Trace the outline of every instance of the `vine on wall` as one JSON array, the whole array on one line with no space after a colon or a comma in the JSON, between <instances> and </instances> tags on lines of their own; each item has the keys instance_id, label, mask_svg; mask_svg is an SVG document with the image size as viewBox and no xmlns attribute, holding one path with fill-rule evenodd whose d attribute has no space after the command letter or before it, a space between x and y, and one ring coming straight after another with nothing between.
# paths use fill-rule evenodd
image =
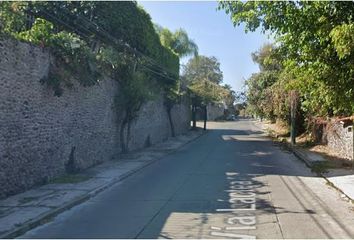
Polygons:
<instances>
[{"instance_id":1,"label":"vine on wall","mask_svg":"<svg viewBox=\"0 0 354 240\"><path fill-rule=\"evenodd\" d=\"M98 83L100 79L106 76L116 80L119 86L114 102L115 110L119 116L121 148L123 152L129 151L130 125L136 118L141 107L145 102L152 99L157 92L164 91L174 91L179 75L179 57L169 49L161 45L159 37L155 31L149 15L134 2L3 2L0 6L0 27L2 32L19 40L31 43L42 47L49 48L55 60L51 61L49 73L45 79L41 79L42 83L52 88L55 96L61 96L67 87L72 86L74 79L84 86L90 86Z\"/></svg>"}]
</instances>

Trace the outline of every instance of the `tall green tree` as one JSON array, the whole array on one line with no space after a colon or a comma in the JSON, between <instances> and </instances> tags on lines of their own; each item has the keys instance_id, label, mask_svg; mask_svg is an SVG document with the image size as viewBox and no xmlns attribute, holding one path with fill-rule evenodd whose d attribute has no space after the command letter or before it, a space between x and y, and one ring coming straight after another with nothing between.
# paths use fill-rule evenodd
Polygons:
<instances>
[{"instance_id":1,"label":"tall green tree","mask_svg":"<svg viewBox=\"0 0 354 240\"><path fill-rule=\"evenodd\" d=\"M164 28L159 25L155 24L154 27L159 36L161 44L173 52L180 57L185 57L191 55L198 56L198 47L196 43L191 39L189 37L186 31L182 29L178 29L177 31L173 32L166 28ZM164 98L164 104L170 123L171 135L175 137L175 132L174 125L172 119L171 112L174 105L180 101L185 93L185 87L181 85L181 79L179 79L178 83L172 86L167 86L164 90L165 95Z\"/></svg>"},{"instance_id":2,"label":"tall green tree","mask_svg":"<svg viewBox=\"0 0 354 240\"><path fill-rule=\"evenodd\" d=\"M183 57L192 55L197 56L198 54L198 47L196 43L191 39L190 38L185 30L181 28L177 30L174 32L172 32L168 29L155 24L155 28L158 34L159 34L160 40L162 45L170 49L180 57Z\"/></svg>"},{"instance_id":3,"label":"tall green tree","mask_svg":"<svg viewBox=\"0 0 354 240\"><path fill-rule=\"evenodd\" d=\"M280 47L285 60L285 65L288 75L292 75L289 86L299 90L305 103L304 108L311 115L346 115L354 113L354 50L353 40L354 2L320 1L277 1L273 2L263 1L228 1L220 3L219 7L227 12L236 26L245 23L246 31L254 31L259 28L264 32L273 33Z\"/></svg>"},{"instance_id":4,"label":"tall green tree","mask_svg":"<svg viewBox=\"0 0 354 240\"><path fill-rule=\"evenodd\" d=\"M220 84L222 82L223 78L223 74L220 68L220 64L216 57L213 56L211 57L204 56L200 55L189 60L183 71L184 71L184 75L186 79L189 83L192 83L197 81L204 80L209 81L216 84Z\"/></svg>"},{"instance_id":5,"label":"tall green tree","mask_svg":"<svg viewBox=\"0 0 354 240\"><path fill-rule=\"evenodd\" d=\"M223 75L220 69L220 64L218 60L214 57L210 57L204 56L199 55L189 60L185 67L184 67L182 76L185 81L188 88L192 96L192 110L193 126L195 129L196 123L196 119L195 114L198 107L202 108L204 112L204 128L206 129L207 104L211 103L221 101L230 93L228 88L220 85L223 79Z\"/></svg>"},{"instance_id":6,"label":"tall green tree","mask_svg":"<svg viewBox=\"0 0 354 240\"><path fill-rule=\"evenodd\" d=\"M260 72L254 74L246 81L248 106L249 110L254 114L262 118L267 118L274 122L278 118L283 119L287 117L287 114L283 115L278 109L283 109L286 103L283 98L279 98L282 92L287 90L283 88L278 88L281 74L283 69L282 62L282 57L279 53L279 49L272 44L265 44L257 51L251 54L253 61L259 65Z\"/></svg>"}]
</instances>

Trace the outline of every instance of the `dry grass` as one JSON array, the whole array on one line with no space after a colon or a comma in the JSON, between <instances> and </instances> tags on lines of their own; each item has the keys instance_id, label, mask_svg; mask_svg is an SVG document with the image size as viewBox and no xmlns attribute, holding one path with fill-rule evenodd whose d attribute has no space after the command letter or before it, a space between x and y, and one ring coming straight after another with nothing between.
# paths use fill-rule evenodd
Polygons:
<instances>
[{"instance_id":1,"label":"dry grass","mask_svg":"<svg viewBox=\"0 0 354 240\"><path fill-rule=\"evenodd\" d=\"M328 161L330 166L334 168L340 168L351 169L353 164L350 160L341 157L339 153L331 149L329 146L325 145L315 144L312 139L310 135L304 133L296 138L297 146L304 148L308 150L319 154L324 157ZM263 124L271 136L281 141L290 142L289 129L287 125L281 122L273 123L268 122L264 122Z\"/></svg>"},{"instance_id":2,"label":"dry grass","mask_svg":"<svg viewBox=\"0 0 354 240\"><path fill-rule=\"evenodd\" d=\"M266 122L263 123L263 124L266 128L267 129L274 134L274 137L283 137L285 138L289 136L289 128L285 123L278 121L275 123L271 123L268 121Z\"/></svg>"},{"instance_id":3,"label":"dry grass","mask_svg":"<svg viewBox=\"0 0 354 240\"><path fill-rule=\"evenodd\" d=\"M342 168L351 169L353 164L351 160L341 157L339 153L333 150L329 147L326 145L316 145L308 149L308 150L322 155L323 156L334 165L334 167L338 168Z\"/></svg>"}]
</instances>

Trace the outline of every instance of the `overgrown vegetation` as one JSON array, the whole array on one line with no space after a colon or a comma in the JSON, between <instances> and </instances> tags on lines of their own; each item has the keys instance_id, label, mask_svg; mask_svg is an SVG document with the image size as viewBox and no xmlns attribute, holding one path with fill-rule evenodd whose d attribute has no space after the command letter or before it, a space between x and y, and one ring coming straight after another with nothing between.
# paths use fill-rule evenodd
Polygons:
<instances>
[{"instance_id":1,"label":"overgrown vegetation","mask_svg":"<svg viewBox=\"0 0 354 240\"><path fill-rule=\"evenodd\" d=\"M201 56L197 56L190 59L183 71L182 81L188 90L191 96L192 100L192 112L193 128L196 128L196 114L197 108L202 108L204 115L204 130L206 127L207 105L211 103L215 103L220 102L224 104L228 105L228 107L233 109L236 96L230 85L221 85L223 78L223 74L220 68L220 64L218 60L214 57Z\"/></svg>"},{"instance_id":2,"label":"overgrown vegetation","mask_svg":"<svg viewBox=\"0 0 354 240\"><path fill-rule=\"evenodd\" d=\"M148 14L134 2L39 2L2 2L0 6L0 21L1 31L19 40L29 42L42 47L48 48L55 57L55 60L51 62L50 70L47 78L40 80L54 90L55 96L61 96L65 88L73 85L75 79L84 86L96 84L106 76L117 81L119 86L114 105L120 125L120 139L122 152L128 151L131 123L136 118L142 104L151 99L160 91L164 89L167 97L175 92L179 76L179 56L169 48L162 45Z\"/></svg>"},{"instance_id":3,"label":"overgrown vegetation","mask_svg":"<svg viewBox=\"0 0 354 240\"><path fill-rule=\"evenodd\" d=\"M182 29L172 32L168 29L155 24L155 29L159 36L161 44L165 47L169 49L173 52L180 57L185 57L194 54L194 56L198 56L198 47L196 43L191 39L189 37L186 31ZM187 93L185 86L181 86L181 82L179 82L173 86L169 86L169 89L164 89L165 97L164 105L169 119L170 127L172 136L175 136L175 132L174 125L172 119L171 113L173 106L181 101L183 97L185 97Z\"/></svg>"},{"instance_id":4,"label":"overgrown vegetation","mask_svg":"<svg viewBox=\"0 0 354 240\"><path fill-rule=\"evenodd\" d=\"M289 1L271 2L261 1L253 2L230 1L220 2L219 9L224 9L230 16L235 26L245 22L246 32L260 29L265 33L272 33L276 40L275 45L266 45L253 55L254 61L259 64L261 71L247 80L247 95L248 109L252 114L272 120L280 119L288 122L290 117L290 93L298 94L298 107L297 112L299 126L306 120L308 127L317 116L323 118L353 115L354 109L354 2L319 1Z\"/></svg>"},{"instance_id":5,"label":"overgrown vegetation","mask_svg":"<svg viewBox=\"0 0 354 240\"><path fill-rule=\"evenodd\" d=\"M144 103L152 99L159 93L163 92L165 106L170 122L172 135L175 135L171 113L173 106L182 100L182 96L192 92L194 106L204 107L211 102L223 101L228 105L233 107L235 95L230 86L221 86L222 76L220 69L220 63L213 57L198 56L198 47L183 29L172 32L165 28L153 24L148 14L134 2L97 2L77 1L51 2L31 1L29 2L1 2L0 7L0 24L1 32L18 40L28 42L49 50L56 59L51 59L48 76L40 81L53 89L54 95L59 97L65 92L65 88L70 88L78 82L84 86L90 86L98 83L105 78L110 78L116 80L118 84L118 91L114 100L114 105L120 129L120 140L122 152L127 152L129 148L130 130L132 122L137 118L139 110ZM197 71L190 76L191 71L185 71L184 82L179 82L179 58L189 55L195 55L189 65Z\"/></svg>"}]
</instances>

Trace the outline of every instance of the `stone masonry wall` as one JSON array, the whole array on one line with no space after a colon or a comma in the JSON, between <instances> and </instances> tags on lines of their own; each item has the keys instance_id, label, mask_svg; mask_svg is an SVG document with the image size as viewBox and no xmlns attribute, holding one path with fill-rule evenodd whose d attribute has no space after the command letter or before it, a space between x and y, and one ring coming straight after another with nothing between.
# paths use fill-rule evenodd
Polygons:
<instances>
[{"instance_id":1,"label":"stone masonry wall","mask_svg":"<svg viewBox=\"0 0 354 240\"><path fill-rule=\"evenodd\" d=\"M343 124L345 123L337 122L330 125L332 126L326 131L327 141L328 146L335 151L345 158L353 160L353 146L354 144L353 139L352 124L346 125Z\"/></svg>"},{"instance_id":2,"label":"stone masonry wall","mask_svg":"<svg viewBox=\"0 0 354 240\"><path fill-rule=\"evenodd\" d=\"M211 121L215 120L223 116L224 114L224 109L223 104L208 104L207 109L207 119Z\"/></svg>"},{"instance_id":3,"label":"stone masonry wall","mask_svg":"<svg viewBox=\"0 0 354 240\"><path fill-rule=\"evenodd\" d=\"M147 103L143 106L137 119L133 123L131 129L131 138L129 142L129 150L132 150L160 142L165 140L171 136L171 129L169 121L167 112L164 107L162 95L156 99ZM181 104L175 105L172 109L171 113L173 121L175 131L176 135L182 134L187 132L190 128L190 114L189 105L185 104Z\"/></svg>"},{"instance_id":4,"label":"stone masonry wall","mask_svg":"<svg viewBox=\"0 0 354 240\"><path fill-rule=\"evenodd\" d=\"M44 183L56 176L65 173L68 163L73 162L82 169L114 158L119 151L119 133L116 119L117 113L113 113L113 98L117 91L117 85L114 81L107 79L94 86L85 87L75 84L72 88L64 90L64 94L60 97L53 96L53 91L44 85L40 84L39 80L47 75L51 56L47 50L24 43L11 40L0 40L0 187L0 198L26 190L38 184ZM148 136L151 144L164 140L170 136L170 129L167 114L163 107L163 99L160 97L155 100L144 105L137 120L132 125L130 146L131 150L145 147ZM188 131L190 122L189 112L186 104L176 105L172 112L177 135Z\"/></svg>"}]
</instances>

